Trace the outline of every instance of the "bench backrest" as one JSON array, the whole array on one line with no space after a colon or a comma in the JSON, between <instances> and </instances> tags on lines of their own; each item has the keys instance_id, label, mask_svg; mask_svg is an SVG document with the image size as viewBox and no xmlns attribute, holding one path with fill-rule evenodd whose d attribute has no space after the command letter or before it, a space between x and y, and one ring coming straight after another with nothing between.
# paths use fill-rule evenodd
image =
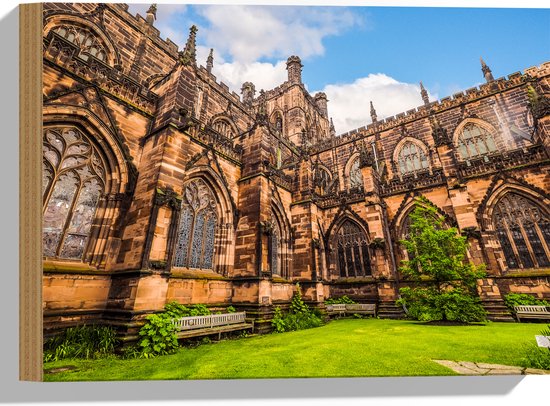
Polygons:
<instances>
[{"instance_id":1,"label":"bench backrest","mask_svg":"<svg viewBox=\"0 0 550 406\"><path fill-rule=\"evenodd\" d=\"M346 306L346 310L349 311L373 311L373 313L376 309L376 305L374 304L347 304Z\"/></svg>"},{"instance_id":2,"label":"bench backrest","mask_svg":"<svg viewBox=\"0 0 550 406\"><path fill-rule=\"evenodd\" d=\"M234 313L216 314L204 316L190 316L172 320L172 323L176 326L178 330L186 330L212 327L217 326L244 323L246 312L240 312L238 313Z\"/></svg>"},{"instance_id":3,"label":"bench backrest","mask_svg":"<svg viewBox=\"0 0 550 406\"><path fill-rule=\"evenodd\" d=\"M521 305L519 306L514 306L514 310L517 312L526 312L543 313L547 313L548 311L547 307L546 306L534 305Z\"/></svg>"}]
</instances>

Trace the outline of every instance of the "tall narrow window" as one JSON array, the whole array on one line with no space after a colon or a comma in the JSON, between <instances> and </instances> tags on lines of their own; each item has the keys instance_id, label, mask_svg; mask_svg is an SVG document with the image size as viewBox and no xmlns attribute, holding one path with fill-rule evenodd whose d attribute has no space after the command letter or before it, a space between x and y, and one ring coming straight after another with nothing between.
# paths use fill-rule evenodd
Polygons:
<instances>
[{"instance_id":1,"label":"tall narrow window","mask_svg":"<svg viewBox=\"0 0 550 406\"><path fill-rule=\"evenodd\" d=\"M173 263L174 267L185 267L197 269L213 269L214 247L215 234L217 221L216 208L216 202L213 194L210 188L200 179L195 179L187 184L184 188L183 199L178 230L178 235Z\"/></svg>"},{"instance_id":2,"label":"tall narrow window","mask_svg":"<svg viewBox=\"0 0 550 406\"><path fill-rule=\"evenodd\" d=\"M496 205L493 215L493 221L498 239L504 254L509 269L520 268L545 267L550 265L550 239L547 231L550 223L550 219L547 214L532 201L515 193L507 193Z\"/></svg>"},{"instance_id":3,"label":"tall narrow window","mask_svg":"<svg viewBox=\"0 0 550 406\"><path fill-rule=\"evenodd\" d=\"M460 156L464 159L469 159L490 154L497 151L495 140L493 135L485 129L472 123L467 123L458 138L457 146Z\"/></svg>"},{"instance_id":4,"label":"tall narrow window","mask_svg":"<svg viewBox=\"0 0 550 406\"><path fill-rule=\"evenodd\" d=\"M371 267L367 240L366 236L358 226L347 219L337 232L336 238L339 272L341 277L359 277L371 275Z\"/></svg>"},{"instance_id":5,"label":"tall narrow window","mask_svg":"<svg viewBox=\"0 0 550 406\"><path fill-rule=\"evenodd\" d=\"M356 158L354 162L352 164L350 168L350 174L349 172L350 182L350 188L354 189L355 188L363 188L363 179L360 167L360 163L358 158Z\"/></svg>"},{"instance_id":6,"label":"tall narrow window","mask_svg":"<svg viewBox=\"0 0 550 406\"><path fill-rule=\"evenodd\" d=\"M314 174L314 181L313 179L315 191L318 195L324 196L327 193L331 182L331 178L329 172L325 169L321 167L317 167Z\"/></svg>"},{"instance_id":7,"label":"tall narrow window","mask_svg":"<svg viewBox=\"0 0 550 406\"><path fill-rule=\"evenodd\" d=\"M409 141L404 143L398 155L399 170L402 175L408 174L428 169L429 166L427 157L423 150L416 144Z\"/></svg>"},{"instance_id":8,"label":"tall narrow window","mask_svg":"<svg viewBox=\"0 0 550 406\"><path fill-rule=\"evenodd\" d=\"M98 151L81 131L73 127L58 127L44 129L43 146L43 164L42 185L44 209L43 222L43 253L45 257L81 260L86 250L99 200L101 195L105 193L105 164Z\"/></svg>"},{"instance_id":9,"label":"tall narrow window","mask_svg":"<svg viewBox=\"0 0 550 406\"><path fill-rule=\"evenodd\" d=\"M270 238L270 249L271 261L270 266L272 275L280 276L281 274L281 233L280 228L276 219L273 215L271 221L273 227L272 232Z\"/></svg>"}]
</instances>

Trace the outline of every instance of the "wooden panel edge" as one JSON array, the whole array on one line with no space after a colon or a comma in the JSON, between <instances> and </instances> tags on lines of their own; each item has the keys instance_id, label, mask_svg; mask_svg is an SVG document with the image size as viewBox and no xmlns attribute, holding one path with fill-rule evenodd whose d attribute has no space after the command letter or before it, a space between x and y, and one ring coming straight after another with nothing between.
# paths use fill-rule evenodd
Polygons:
<instances>
[{"instance_id":1,"label":"wooden panel edge","mask_svg":"<svg viewBox=\"0 0 550 406\"><path fill-rule=\"evenodd\" d=\"M19 9L19 158L20 177L19 182L19 336L19 379L29 381L43 381L42 346L42 274L41 270L42 254L42 244L39 232L42 228L41 185L41 173L42 151L41 144L42 118L42 3L20 4Z\"/></svg>"}]
</instances>

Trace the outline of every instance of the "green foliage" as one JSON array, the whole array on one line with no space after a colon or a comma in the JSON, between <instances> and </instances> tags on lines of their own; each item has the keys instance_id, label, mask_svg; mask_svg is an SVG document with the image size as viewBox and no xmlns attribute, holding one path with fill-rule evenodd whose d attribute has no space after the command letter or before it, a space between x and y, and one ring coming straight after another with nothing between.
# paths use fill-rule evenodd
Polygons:
<instances>
[{"instance_id":1,"label":"green foliage","mask_svg":"<svg viewBox=\"0 0 550 406\"><path fill-rule=\"evenodd\" d=\"M44 362L55 361L68 358L80 358L87 359L105 357L114 353L114 349L117 341L116 333L111 327L99 326L88 326L84 325L66 329L63 333L48 340L44 343Z\"/></svg>"},{"instance_id":2,"label":"green foliage","mask_svg":"<svg viewBox=\"0 0 550 406\"><path fill-rule=\"evenodd\" d=\"M140 356L146 358L153 357L159 355L163 355L171 353L178 348L178 343L176 333L176 328L172 323L172 317L167 313L160 314L151 314L146 317L147 322L142 327L139 332L140 339L138 343L141 352Z\"/></svg>"},{"instance_id":3,"label":"green foliage","mask_svg":"<svg viewBox=\"0 0 550 406\"><path fill-rule=\"evenodd\" d=\"M468 294L458 289L454 289L446 292L440 292L433 288L403 288L400 290L401 298L397 300L397 304L407 306L409 317L421 321L432 321L443 320L460 322L464 323L485 321L486 313L481 304L479 298Z\"/></svg>"},{"instance_id":4,"label":"green foliage","mask_svg":"<svg viewBox=\"0 0 550 406\"><path fill-rule=\"evenodd\" d=\"M235 313L236 311L236 309L232 306L228 306L226 310L227 313Z\"/></svg>"},{"instance_id":5,"label":"green foliage","mask_svg":"<svg viewBox=\"0 0 550 406\"><path fill-rule=\"evenodd\" d=\"M523 361L523 366L529 368L534 368L541 369L550 370L550 348L539 347L535 344L530 344L527 348L524 360ZM546 329L543 330L539 333L550 338L550 325L547 325Z\"/></svg>"},{"instance_id":6,"label":"green foliage","mask_svg":"<svg viewBox=\"0 0 550 406\"><path fill-rule=\"evenodd\" d=\"M524 294L511 293L504 296L504 301L506 306L513 312L515 306L526 305L533 305L550 306L550 305L547 301L542 299L538 299L532 295Z\"/></svg>"},{"instance_id":7,"label":"green foliage","mask_svg":"<svg viewBox=\"0 0 550 406\"><path fill-rule=\"evenodd\" d=\"M279 307L277 306L271 323L275 331L279 333L287 331L293 331L322 326L322 320L318 308L312 311L302 300L299 284L296 284L296 291L292 299L288 314L284 315Z\"/></svg>"},{"instance_id":8,"label":"green foliage","mask_svg":"<svg viewBox=\"0 0 550 406\"><path fill-rule=\"evenodd\" d=\"M411 220L409 239L401 241L407 250L411 259L407 261L403 261L400 270L409 281L424 282L424 285L400 289L401 298L396 303L407 307L409 316L418 320L444 320L466 322L485 321L485 312L477 296L476 287L476 280L485 276L484 267L471 264L466 260L467 246L467 238L459 235L456 228L444 229L444 219L438 214L436 209L425 199L421 199L417 204L410 216Z\"/></svg>"},{"instance_id":9,"label":"green foliage","mask_svg":"<svg viewBox=\"0 0 550 406\"><path fill-rule=\"evenodd\" d=\"M195 316L210 315L211 313L209 309L203 304L198 304L186 306L175 301L173 301L166 304L164 308L167 315L172 318L179 318L184 317Z\"/></svg>"},{"instance_id":10,"label":"green foliage","mask_svg":"<svg viewBox=\"0 0 550 406\"><path fill-rule=\"evenodd\" d=\"M346 295L336 298L330 298L324 301L326 302L323 303L328 304L355 304L356 302L351 299Z\"/></svg>"}]
</instances>

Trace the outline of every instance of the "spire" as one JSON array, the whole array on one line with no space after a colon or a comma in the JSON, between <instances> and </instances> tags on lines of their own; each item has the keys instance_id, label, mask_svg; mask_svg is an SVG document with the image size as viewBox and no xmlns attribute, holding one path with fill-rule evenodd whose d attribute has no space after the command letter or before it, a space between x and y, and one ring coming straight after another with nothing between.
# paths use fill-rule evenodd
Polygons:
<instances>
[{"instance_id":1,"label":"spire","mask_svg":"<svg viewBox=\"0 0 550 406\"><path fill-rule=\"evenodd\" d=\"M151 4L151 5L147 11L146 12L146 21L149 25L153 25L153 23L156 19L157 4Z\"/></svg>"},{"instance_id":2,"label":"spire","mask_svg":"<svg viewBox=\"0 0 550 406\"><path fill-rule=\"evenodd\" d=\"M428 93L424 87L422 81L420 81L420 91L422 99L426 107L427 106L430 104Z\"/></svg>"},{"instance_id":3,"label":"spire","mask_svg":"<svg viewBox=\"0 0 550 406\"><path fill-rule=\"evenodd\" d=\"M336 133L332 117L330 119L330 126L329 128L330 136L333 137L337 134Z\"/></svg>"},{"instance_id":4,"label":"spire","mask_svg":"<svg viewBox=\"0 0 550 406\"><path fill-rule=\"evenodd\" d=\"M481 65L481 69L485 78L487 83L488 83L494 80L491 70L486 64L482 58L480 58Z\"/></svg>"},{"instance_id":5,"label":"spire","mask_svg":"<svg viewBox=\"0 0 550 406\"><path fill-rule=\"evenodd\" d=\"M214 62L213 53L213 48L211 48L210 51L209 55L207 59L207 63L206 67L208 72L211 73L213 66L213 60Z\"/></svg>"},{"instance_id":6,"label":"spire","mask_svg":"<svg viewBox=\"0 0 550 406\"><path fill-rule=\"evenodd\" d=\"M198 30L194 24L190 29L190 33L187 42L183 51L179 55L179 59L182 64L187 65L196 65L196 34Z\"/></svg>"},{"instance_id":7,"label":"spire","mask_svg":"<svg viewBox=\"0 0 550 406\"><path fill-rule=\"evenodd\" d=\"M372 101L370 101L370 113L372 121L372 123L376 123L377 121L377 117L376 110L374 108Z\"/></svg>"}]
</instances>

